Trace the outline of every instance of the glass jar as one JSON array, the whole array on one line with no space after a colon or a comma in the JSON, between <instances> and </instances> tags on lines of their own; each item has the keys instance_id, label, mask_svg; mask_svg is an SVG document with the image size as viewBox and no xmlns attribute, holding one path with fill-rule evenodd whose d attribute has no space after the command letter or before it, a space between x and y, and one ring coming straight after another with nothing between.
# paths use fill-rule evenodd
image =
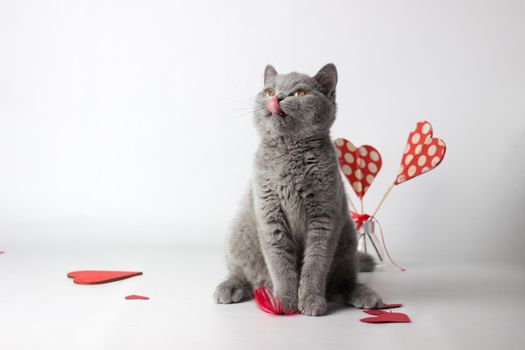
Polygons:
<instances>
[{"instance_id":1,"label":"glass jar","mask_svg":"<svg viewBox=\"0 0 525 350\"><path fill-rule=\"evenodd\" d=\"M362 227L357 231L358 237L358 251L370 254L377 260L377 263L383 263L385 256L384 250L378 235L376 232L376 223L371 219L367 219L369 220L364 221Z\"/></svg>"}]
</instances>

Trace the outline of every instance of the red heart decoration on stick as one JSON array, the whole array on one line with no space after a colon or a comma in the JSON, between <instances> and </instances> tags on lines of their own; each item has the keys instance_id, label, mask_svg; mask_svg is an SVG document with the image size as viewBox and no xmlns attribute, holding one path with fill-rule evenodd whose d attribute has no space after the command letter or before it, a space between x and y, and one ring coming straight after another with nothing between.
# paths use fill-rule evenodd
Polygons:
<instances>
[{"instance_id":1,"label":"red heart decoration on stick","mask_svg":"<svg viewBox=\"0 0 525 350\"><path fill-rule=\"evenodd\" d=\"M431 124L427 121L419 121L414 130L410 132L407 142L404 154L401 160L401 165L394 184L397 185L415 177L425 173L438 166L443 159L446 151L446 145L440 138L433 138L433 132Z\"/></svg>"},{"instance_id":2,"label":"red heart decoration on stick","mask_svg":"<svg viewBox=\"0 0 525 350\"><path fill-rule=\"evenodd\" d=\"M349 182L356 195L361 199L365 194L381 169L382 161L380 154L375 148L369 145L365 145L358 147L354 146L350 141L342 138L338 138L334 142L336 152L341 170Z\"/></svg>"},{"instance_id":3,"label":"red heart decoration on stick","mask_svg":"<svg viewBox=\"0 0 525 350\"><path fill-rule=\"evenodd\" d=\"M83 271L79 271L69 272L66 277L73 278L73 283L86 285L93 284L98 284L111 282L133 277L138 275L142 275L142 272L111 271L82 270Z\"/></svg>"},{"instance_id":4,"label":"red heart decoration on stick","mask_svg":"<svg viewBox=\"0 0 525 350\"><path fill-rule=\"evenodd\" d=\"M407 315L403 313L393 312L388 312L380 310L366 310L365 313L376 317L368 317L360 319L361 322L370 323L408 323L412 321Z\"/></svg>"}]
</instances>

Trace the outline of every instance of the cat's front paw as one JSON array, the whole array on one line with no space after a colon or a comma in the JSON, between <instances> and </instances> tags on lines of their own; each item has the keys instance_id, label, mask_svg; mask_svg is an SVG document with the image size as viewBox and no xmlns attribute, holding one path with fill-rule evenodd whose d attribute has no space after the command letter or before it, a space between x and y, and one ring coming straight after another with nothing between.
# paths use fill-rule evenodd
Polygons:
<instances>
[{"instance_id":1,"label":"cat's front paw","mask_svg":"<svg viewBox=\"0 0 525 350\"><path fill-rule=\"evenodd\" d=\"M349 303L357 308L371 309L381 307L383 303L382 299L377 292L363 284L358 284L351 293Z\"/></svg>"},{"instance_id":2,"label":"cat's front paw","mask_svg":"<svg viewBox=\"0 0 525 350\"><path fill-rule=\"evenodd\" d=\"M327 310L327 305L326 300L324 297L312 294L306 296L299 301L299 309L302 314L309 316L320 316L325 314Z\"/></svg>"},{"instance_id":3,"label":"cat's front paw","mask_svg":"<svg viewBox=\"0 0 525 350\"><path fill-rule=\"evenodd\" d=\"M279 296L279 300L280 300L282 306L282 310L286 313L292 312L296 312L298 309L298 302L297 297L291 296Z\"/></svg>"},{"instance_id":4,"label":"cat's front paw","mask_svg":"<svg viewBox=\"0 0 525 350\"><path fill-rule=\"evenodd\" d=\"M241 301L251 296L251 289L234 279L230 279L221 283L216 289L213 297L216 303L223 304L236 303Z\"/></svg>"}]
</instances>

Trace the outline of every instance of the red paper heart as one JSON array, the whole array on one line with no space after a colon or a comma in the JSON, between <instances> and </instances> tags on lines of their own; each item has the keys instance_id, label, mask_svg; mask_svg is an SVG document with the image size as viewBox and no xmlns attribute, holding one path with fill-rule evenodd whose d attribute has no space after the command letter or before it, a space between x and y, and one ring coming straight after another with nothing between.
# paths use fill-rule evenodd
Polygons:
<instances>
[{"instance_id":1,"label":"red paper heart","mask_svg":"<svg viewBox=\"0 0 525 350\"><path fill-rule=\"evenodd\" d=\"M403 313L393 312L388 312L380 310L367 310L363 312L376 317L368 317L360 319L361 322L370 323L408 323L412 321L407 315Z\"/></svg>"},{"instance_id":2,"label":"red paper heart","mask_svg":"<svg viewBox=\"0 0 525 350\"><path fill-rule=\"evenodd\" d=\"M79 284L98 284L111 282L133 277L138 275L142 275L142 272L111 271L103 271L85 270L81 271L68 272L67 277L73 278L74 283Z\"/></svg>"},{"instance_id":3,"label":"red paper heart","mask_svg":"<svg viewBox=\"0 0 525 350\"><path fill-rule=\"evenodd\" d=\"M129 295L124 298L127 300L149 300L150 298L146 296L136 295Z\"/></svg>"},{"instance_id":4,"label":"red paper heart","mask_svg":"<svg viewBox=\"0 0 525 350\"><path fill-rule=\"evenodd\" d=\"M380 154L375 148L369 145L364 145L356 148L350 141L342 138L338 138L334 142L336 152L341 170L349 182L356 195L361 199L365 194L381 169L382 161Z\"/></svg>"},{"instance_id":5,"label":"red paper heart","mask_svg":"<svg viewBox=\"0 0 525 350\"><path fill-rule=\"evenodd\" d=\"M432 137L433 133L431 124L426 121L419 121L414 130L410 132L407 142L404 154L401 161L401 165L394 184L396 185L406 181L427 172L440 164L444 157L446 149L446 145L441 139Z\"/></svg>"}]
</instances>

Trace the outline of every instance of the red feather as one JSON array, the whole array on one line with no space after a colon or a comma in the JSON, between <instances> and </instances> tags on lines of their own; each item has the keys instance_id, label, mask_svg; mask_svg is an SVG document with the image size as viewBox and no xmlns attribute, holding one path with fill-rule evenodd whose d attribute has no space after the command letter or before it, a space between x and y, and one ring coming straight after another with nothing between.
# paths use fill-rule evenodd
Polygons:
<instances>
[{"instance_id":1,"label":"red feather","mask_svg":"<svg viewBox=\"0 0 525 350\"><path fill-rule=\"evenodd\" d=\"M278 296L274 296L272 292L266 288L262 287L254 289L253 296L257 306L263 311L271 314L280 315L292 315L300 313L298 310L284 311L282 303Z\"/></svg>"}]
</instances>

